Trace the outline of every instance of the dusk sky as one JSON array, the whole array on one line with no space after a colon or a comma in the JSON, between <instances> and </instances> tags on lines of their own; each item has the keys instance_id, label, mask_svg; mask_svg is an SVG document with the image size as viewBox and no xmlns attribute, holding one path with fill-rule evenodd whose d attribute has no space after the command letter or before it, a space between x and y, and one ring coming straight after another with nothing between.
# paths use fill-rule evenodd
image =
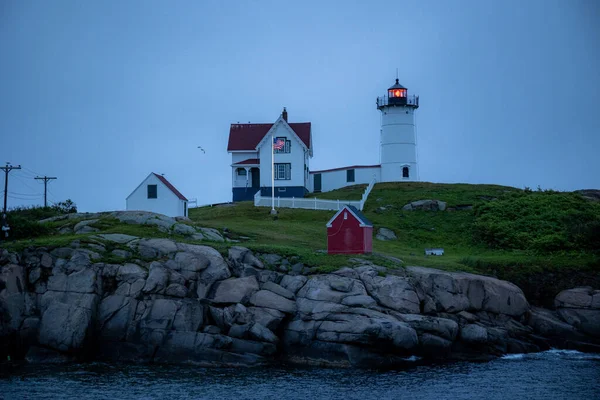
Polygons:
<instances>
[{"instance_id":1,"label":"dusk sky","mask_svg":"<svg viewBox=\"0 0 600 400\"><path fill-rule=\"evenodd\" d=\"M600 187L600 0L545 0L507 1L486 0L420 1L45 1L1 0L0 9L0 163L22 164L23 169L9 173L9 207L43 203L43 185L32 178L39 174L59 177L49 184L51 201L74 200L81 212L125 209L125 199L150 172L162 173L188 198L197 198L200 205L231 200L231 156L226 150L230 123L275 122L285 105L291 122L312 122L314 156L309 167L313 170L379 162L380 113L374 103L394 82L397 68L400 82L421 99L416 119L420 177L422 181L481 183L563 190Z\"/></svg>"}]
</instances>

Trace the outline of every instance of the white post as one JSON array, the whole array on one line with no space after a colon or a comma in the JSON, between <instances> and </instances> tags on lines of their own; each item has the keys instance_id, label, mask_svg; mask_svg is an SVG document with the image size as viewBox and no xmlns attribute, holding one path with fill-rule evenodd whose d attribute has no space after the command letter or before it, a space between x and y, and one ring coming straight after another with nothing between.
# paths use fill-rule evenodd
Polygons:
<instances>
[{"instance_id":1,"label":"white post","mask_svg":"<svg viewBox=\"0 0 600 400\"><path fill-rule=\"evenodd\" d=\"M295 208L295 197L292 197L292 208Z\"/></svg>"},{"instance_id":2,"label":"white post","mask_svg":"<svg viewBox=\"0 0 600 400\"><path fill-rule=\"evenodd\" d=\"M274 147L273 149L274 141L274 133L273 131L270 146L271 146L272 154L272 200L272 212L275 211L274 206Z\"/></svg>"},{"instance_id":3,"label":"white post","mask_svg":"<svg viewBox=\"0 0 600 400\"><path fill-rule=\"evenodd\" d=\"M278 195L278 207L280 207L280 198Z\"/></svg>"},{"instance_id":4,"label":"white post","mask_svg":"<svg viewBox=\"0 0 600 400\"><path fill-rule=\"evenodd\" d=\"M317 207L317 199L315 196L314 201L315 199L315 206L314 208L316 211Z\"/></svg>"}]
</instances>

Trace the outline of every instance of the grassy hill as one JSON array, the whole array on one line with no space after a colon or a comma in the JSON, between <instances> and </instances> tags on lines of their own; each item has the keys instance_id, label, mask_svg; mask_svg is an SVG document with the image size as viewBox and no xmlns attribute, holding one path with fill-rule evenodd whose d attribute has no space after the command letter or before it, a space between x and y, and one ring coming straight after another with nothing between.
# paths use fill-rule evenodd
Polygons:
<instances>
[{"instance_id":1,"label":"grassy hill","mask_svg":"<svg viewBox=\"0 0 600 400\"><path fill-rule=\"evenodd\" d=\"M538 298L553 297L562 287L586 284L600 286L600 258L597 251L600 247L600 203L587 200L575 193L524 190L495 185L443 184L420 183L378 183L369 196L364 212L377 228L384 227L391 229L396 233L398 241L373 241L373 252L402 259L406 265L418 265L494 275L517 283L531 296ZM297 255L309 263L334 268L347 263L347 256L324 256L314 252L326 249L326 223L335 212L280 208L277 220L270 217L268 208L256 208L250 201L230 205L190 209L190 217L195 223L219 229L225 228L238 235L251 238L245 245L259 251L269 251ZM411 202L426 199L446 201L449 211L403 211L402 207ZM366 185L356 185L316 196L325 199L360 199ZM426 247L444 247L445 255L440 257L423 255Z\"/></svg>"},{"instance_id":2,"label":"grassy hill","mask_svg":"<svg viewBox=\"0 0 600 400\"><path fill-rule=\"evenodd\" d=\"M391 241L373 240L374 255L362 256L379 265L398 267L388 256L401 259L404 265L416 265L486 274L511 281L520 286L534 303L547 305L560 290L585 285L600 287L600 202L587 199L576 193L524 190L494 185L442 184L420 182L416 183L388 183L375 185L363 210L377 229L383 227L393 230L399 239ZM242 245L259 252L295 256L297 260L324 273L350 264L352 256L323 254L327 246L326 223L335 212L280 208L276 219L271 216L267 207L254 207L251 201L210 207L190 209L190 217L193 225L218 229L232 239L239 239ZM23 239L0 247L17 250L30 246L67 246L74 240L93 241L93 234L57 234L58 230L64 227L65 221L50 222L41 226L34 222L43 217L37 210L15 210L9 217L15 233L19 233ZM156 227L125 224L105 215L92 225L103 233L124 233L142 237L169 237L181 241L198 242L172 232L159 231ZM359 200L366 186L359 185L317 195L323 199ZM446 211L402 210L407 203L426 199L439 200L447 203ZM445 256L424 256L426 247L444 247ZM225 253L235 242L207 243ZM62 210L42 210L46 212L71 212ZM69 218L69 227L79 221Z\"/></svg>"}]
</instances>

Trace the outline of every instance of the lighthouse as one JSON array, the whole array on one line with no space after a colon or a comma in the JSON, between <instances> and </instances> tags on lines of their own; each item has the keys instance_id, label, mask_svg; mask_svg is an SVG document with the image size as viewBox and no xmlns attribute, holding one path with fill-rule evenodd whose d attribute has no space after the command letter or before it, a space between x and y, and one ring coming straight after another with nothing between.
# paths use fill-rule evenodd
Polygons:
<instances>
[{"instance_id":1,"label":"lighthouse","mask_svg":"<svg viewBox=\"0 0 600 400\"><path fill-rule=\"evenodd\" d=\"M395 84L388 89L387 95L377 98L377 107L381 112L380 149L381 182L414 181L419 180L417 158L417 147L415 127L415 113L419 105L419 97L414 95L408 95L408 90L396 79Z\"/></svg>"}]
</instances>

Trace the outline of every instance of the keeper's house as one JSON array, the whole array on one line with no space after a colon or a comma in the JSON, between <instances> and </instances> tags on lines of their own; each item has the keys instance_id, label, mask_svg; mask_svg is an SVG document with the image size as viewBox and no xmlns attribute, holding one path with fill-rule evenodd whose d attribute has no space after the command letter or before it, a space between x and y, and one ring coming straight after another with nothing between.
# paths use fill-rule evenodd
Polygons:
<instances>
[{"instance_id":1,"label":"keeper's house","mask_svg":"<svg viewBox=\"0 0 600 400\"><path fill-rule=\"evenodd\" d=\"M366 184L373 182L388 182L419 181L415 116L419 103L419 96L408 94L408 89L400 84L397 78L395 83L387 89L387 94L376 99L376 107L381 112L380 141L380 163L376 165L359 165L314 171L309 171L309 161L313 155L311 123L288 123L286 108L274 124L231 124L227 151L232 154L232 181L233 201L251 200L260 189L262 196L271 197L271 147L274 139L281 139L286 143L281 150L274 150L275 197L301 197L310 192L318 193L330 191L351 185Z\"/></svg>"},{"instance_id":2,"label":"keeper's house","mask_svg":"<svg viewBox=\"0 0 600 400\"><path fill-rule=\"evenodd\" d=\"M271 196L271 163L273 139L282 140L285 145L279 150L274 150L274 184L276 197L302 197L309 192L309 161L313 154L312 147L311 122L297 123L289 123L285 107L280 117L273 123L265 123L231 124L227 151L232 154L232 183L233 201L252 200L255 194L260 190L262 196Z\"/></svg>"}]
</instances>

